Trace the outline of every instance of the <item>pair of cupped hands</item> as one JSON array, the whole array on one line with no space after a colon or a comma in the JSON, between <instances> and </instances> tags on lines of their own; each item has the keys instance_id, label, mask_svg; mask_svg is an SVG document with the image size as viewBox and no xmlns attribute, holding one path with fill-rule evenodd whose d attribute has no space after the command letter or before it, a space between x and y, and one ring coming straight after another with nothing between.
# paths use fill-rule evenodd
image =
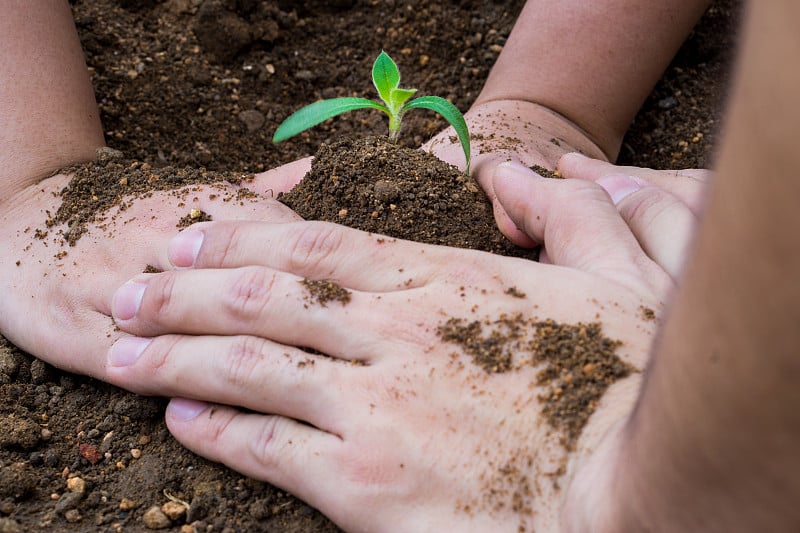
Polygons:
<instances>
[{"instance_id":1,"label":"pair of cupped hands","mask_svg":"<svg viewBox=\"0 0 800 533\"><path fill-rule=\"evenodd\" d=\"M248 187L264 194L263 201L222 202L214 189L191 193L192 205L211 214L214 220L177 232L176 221L186 213L171 194L158 193L129 205L123 220L92 228L73 247L61 248L31 236L58 207L57 193L70 178L56 175L6 201L2 214L2 333L20 347L58 367L99 378L140 394L172 397L165 416L169 429L180 442L199 454L296 494L348 531L499 530L558 530L566 527L560 512L574 490L570 482L626 419L637 395L638 372L609 388L573 450L565 451L556 432L543 421L535 367L520 364L512 373L488 374L436 332L451 317L488 324L511 315L572 324L600 322L605 336L621 341L617 354L638 369L644 369L660 313L676 283L701 206L706 171L669 172L610 165L590 142L528 103L489 102L466 114L473 134L482 134L472 170L492 201L499 228L518 245L542 244L541 262L389 239L328 223L304 221L266 193L287 190L303 176L310 163L306 159L260 174ZM303 279L330 279L350 292L350 302L310 303ZM444 160L463 166L463 156L445 132L427 146ZM543 179L527 167L533 164L552 167L555 163L564 180ZM642 309L655 310L656 321L643 319ZM142 275L145 264L164 271ZM522 139L514 150L502 139ZM562 142L550 142L560 127ZM504 113L518 120L495 120ZM595 158L567 152L582 150Z\"/></svg>"}]
</instances>

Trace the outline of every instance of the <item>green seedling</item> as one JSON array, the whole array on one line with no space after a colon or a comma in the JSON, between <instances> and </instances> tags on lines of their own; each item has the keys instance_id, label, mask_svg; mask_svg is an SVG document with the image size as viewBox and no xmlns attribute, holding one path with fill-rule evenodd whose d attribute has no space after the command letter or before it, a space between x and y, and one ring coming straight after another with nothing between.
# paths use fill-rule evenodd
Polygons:
<instances>
[{"instance_id":1,"label":"green seedling","mask_svg":"<svg viewBox=\"0 0 800 533\"><path fill-rule=\"evenodd\" d=\"M399 88L400 74L396 63L383 50L373 64L372 73L373 82L377 90L382 102L358 97L343 97L319 101L300 109L287 118L277 129L273 137L273 142L279 142L292 137L330 118L349 111L369 108L381 110L389 116L389 139L396 143L401 127L402 117L407 110L415 108L424 108L435 111L444 117L455 129L466 158L466 172L469 173L470 157L470 142L469 133L464 117L455 105L443 98L435 96L427 96L411 99L418 89Z\"/></svg>"}]
</instances>

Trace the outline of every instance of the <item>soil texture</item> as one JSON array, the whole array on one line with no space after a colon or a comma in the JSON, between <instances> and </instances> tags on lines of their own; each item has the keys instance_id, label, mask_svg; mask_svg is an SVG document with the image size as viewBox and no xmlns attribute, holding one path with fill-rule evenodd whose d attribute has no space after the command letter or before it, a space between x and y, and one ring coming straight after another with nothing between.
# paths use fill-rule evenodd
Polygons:
<instances>
[{"instance_id":1,"label":"soil texture","mask_svg":"<svg viewBox=\"0 0 800 533\"><path fill-rule=\"evenodd\" d=\"M524 2L520 0L471 1L285 0L71 0L110 148L120 150L78 170L73 192L83 200L54 215L51 226L69 221L64 238L78 239L86 222L102 223L102 210L125 201L124 193L147 194L148 188L246 179L249 175L314 153L325 141L384 133L386 118L375 112L351 112L276 146L269 141L276 127L289 113L315 100L340 96L374 97L368 75L376 53L385 48L398 63L406 85L447 98L465 112L477 95ZM155 529L186 532L339 531L318 512L281 490L245 477L189 453L170 436L163 422L164 400L140 397L91 379L62 372L24 353L0 336L0 531L144 532ZM715 0L646 103L626 136L619 163L669 169L710 166L713 156L742 1ZM369 231L388 233L386 222L403 230L405 195L419 195L409 186L347 184L340 176L341 195L354 203L334 208L333 219L362 217ZM560 397L569 393L563 381L602 375L596 363L546 360L555 373L540 376ZM414 148L447 125L433 113L408 114L400 143ZM347 296L338 286L309 284L310 305L346 305ZM585 340L612 351L614 343L585 325ZM454 174L450 178L465 196L475 195L469 182ZM507 246L487 229L490 251ZM109 180L101 185L91 180L100 166ZM442 195L425 200L449 213ZM538 324L536 328L557 333L564 325ZM626 370L612 365L600 382ZM204 219L188 207L186 223ZM462 236L464 246L481 247ZM574 428L561 428L568 440ZM511 297L526 296L509 288ZM68 206L70 190L62 197Z\"/></svg>"},{"instance_id":2,"label":"soil texture","mask_svg":"<svg viewBox=\"0 0 800 533\"><path fill-rule=\"evenodd\" d=\"M320 220L335 222L365 231L420 242L481 250L505 255L536 258L536 251L515 247L497 230L490 202L474 179L428 153L395 145L385 137L352 137L323 144L315 155L310 172L288 193L279 195L278 199L307 220Z\"/></svg>"}]
</instances>

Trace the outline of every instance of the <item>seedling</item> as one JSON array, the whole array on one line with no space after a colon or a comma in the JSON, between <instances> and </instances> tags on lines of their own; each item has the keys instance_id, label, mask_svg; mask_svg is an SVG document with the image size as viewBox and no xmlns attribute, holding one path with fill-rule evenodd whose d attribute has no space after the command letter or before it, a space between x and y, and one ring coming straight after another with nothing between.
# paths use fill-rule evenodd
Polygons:
<instances>
[{"instance_id":1,"label":"seedling","mask_svg":"<svg viewBox=\"0 0 800 533\"><path fill-rule=\"evenodd\" d=\"M427 96L411 99L418 89L399 88L400 74L396 63L383 50L373 64L372 73L373 82L377 90L382 102L358 97L344 97L324 100L316 102L300 109L287 118L277 129L273 137L273 142L279 142L292 137L330 118L352 110L371 108L381 110L389 116L389 139L396 143L401 127L402 117L407 110L415 108L424 108L432 110L443 116L455 129L466 158L466 172L469 173L470 157L470 142L469 133L464 117L455 105L443 98L436 96Z\"/></svg>"}]
</instances>

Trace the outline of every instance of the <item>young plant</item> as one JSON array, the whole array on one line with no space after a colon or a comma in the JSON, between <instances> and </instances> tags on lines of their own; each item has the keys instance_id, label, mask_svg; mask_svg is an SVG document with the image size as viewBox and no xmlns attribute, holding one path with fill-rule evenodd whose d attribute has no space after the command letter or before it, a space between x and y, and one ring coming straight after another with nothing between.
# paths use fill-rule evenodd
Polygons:
<instances>
[{"instance_id":1,"label":"young plant","mask_svg":"<svg viewBox=\"0 0 800 533\"><path fill-rule=\"evenodd\" d=\"M300 109L287 118L277 129L273 137L273 142L279 142L292 137L330 118L349 111L369 108L381 110L389 116L389 139L396 143L401 127L402 117L407 110L415 108L424 108L432 110L443 116L455 129L466 158L466 172L469 173L470 157L470 142L469 133L464 117L455 105L443 98L435 96L427 96L411 99L417 90L400 88L400 75L397 65L383 50L373 64L372 73L373 82L377 90L382 102L358 97L343 97L319 101Z\"/></svg>"}]
</instances>

